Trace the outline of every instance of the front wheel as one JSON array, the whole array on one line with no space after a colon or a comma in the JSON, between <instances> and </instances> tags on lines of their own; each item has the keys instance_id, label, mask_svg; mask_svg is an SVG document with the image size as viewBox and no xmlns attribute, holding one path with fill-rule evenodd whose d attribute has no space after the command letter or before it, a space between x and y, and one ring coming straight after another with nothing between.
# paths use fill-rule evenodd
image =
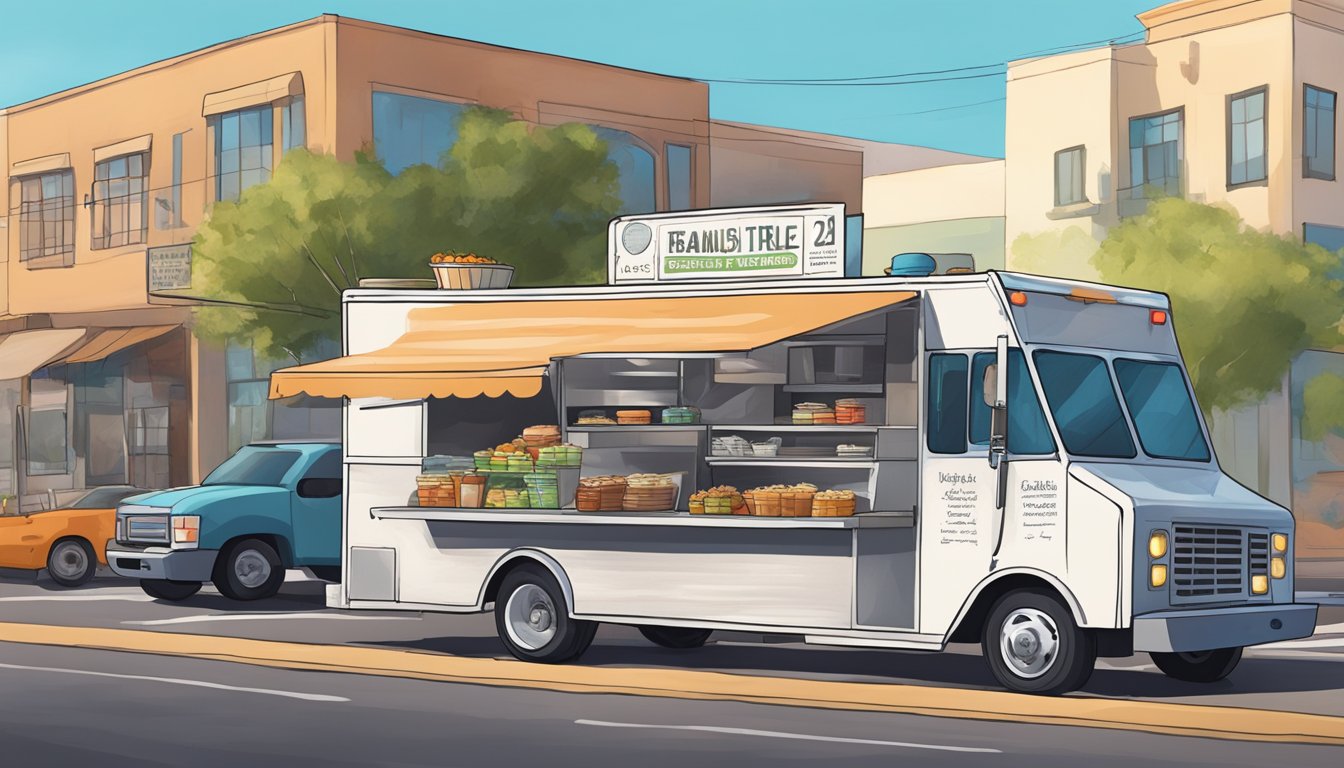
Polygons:
<instances>
[{"instance_id":1,"label":"front wheel","mask_svg":"<svg viewBox=\"0 0 1344 768\"><path fill-rule=\"evenodd\" d=\"M226 548L216 562L213 578L214 585L225 597L240 601L252 601L271 597L277 594L284 581L285 573L281 559L272 546L258 539L243 539Z\"/></svg>"},{"instance_id":2,"label":"front wheel","mask_svg":"<svg viewBox=\"0 0 1344 768\"><path fill-rule=\"evenodd\" d=\"M692 649L702 647L711 635L714 630L695 628L645 625L638 627L639 632L649 641L661 647L672 649Z\"/></svg>"},{"instance_id":3,"label":"front wheel","mask_svg":"<svg viewBox=\"0 0 1344 768\"><path fill-rule=\"evenodd\" d=\"M1037 590L1018 590L1001 597L991 611L982 638L983 653L995 678L1005 687L1016 692L1043 694L1058 694L1081 688L1090 676L1096 659L1096 648L1094 636L1077 626L1069 609L1052 595Z\"/></svg>"},{"instance_id":4,"label":"front wheel","mask_svg":"<svg viewBox=\"0 0 1344 768\"><path fill-rule=\"evenodd\" d=\"M157 599L175 602L184 600L193 596L199 592L203 585L199 582L160 580L141 580L140 585L143 591L150 596Z\"/></svg>"},{"instance_id":5,"label":"front wheel","mask_svg":"<svg viewBox=\"0 0 1344 768\"><path fill-rule=\"evenodd\" d=\"M53 581L63 587L78 587L90 581L95 575L96 557L91 545L83 539L70 538L59 541L52 547L47 560L47 571Z\"/></svg>"},{"instance_id":6,"label":"front wheel","mask_svg":"<svg viewBox=\"0 0 1344 768\"><path fill-rule=\"evenodd\" d=\"M597 623L570 618L561 587L550 572L539 566L523 565L508 573L501 584L495 604L495 616L498 635L510 653L520 660L549 663L560 663L576 659L590 646L597 628Z\"/></svg>"},{"instance_id":7,"label":"front wheel","mask_svg":"<svg viewBox=\"0 0 1344 768\"><path fill-rule=\"evenodd\" d=\"M1150 656L1157 667L1169 677L1186 682L1209 683L1224 679L1235 669L1242 657L1242 647L1229 648L1196 652L1151 652Z\"/></svg>"}]
</instances>

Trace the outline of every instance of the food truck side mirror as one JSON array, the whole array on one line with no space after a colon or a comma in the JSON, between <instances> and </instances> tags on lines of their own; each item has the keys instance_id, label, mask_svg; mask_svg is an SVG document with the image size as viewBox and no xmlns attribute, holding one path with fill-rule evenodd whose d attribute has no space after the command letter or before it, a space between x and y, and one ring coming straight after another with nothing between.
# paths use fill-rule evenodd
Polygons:
<instances>
[{"instance_id":1,"label":"food truck side mirror","mask_svg":"<svg viewBox=\"0 0 1344 768\"><path fill-rule=\"evenodd\" d=\"M989 460L992 467L998 469L1006 452L1007 432L1007 336L998 336L996 348L996 362L986 367L982 387L982 396L991 409Z\"/></svg>"}]
</instances>

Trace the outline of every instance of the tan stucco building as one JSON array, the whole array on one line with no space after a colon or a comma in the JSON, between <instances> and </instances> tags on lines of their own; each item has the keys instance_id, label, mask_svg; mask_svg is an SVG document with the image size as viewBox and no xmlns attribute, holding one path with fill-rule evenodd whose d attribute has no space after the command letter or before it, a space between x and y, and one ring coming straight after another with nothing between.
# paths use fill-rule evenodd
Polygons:
<instances>
[{"instance_id":1,"label":"tan stucco building","mask_svg":"<svg viewBox=\"0 0 1344 768\"><path fill-rule=\"evenodd\" d=\"M583 122L598 127L620 169L626 212L706 207L720 198L737 202L844 201L855 214L861 210L863 153L851 147L827 147L781 135L768 142L743 141L752 126L716 125L709 117L709 90L705 83L499 47L329 15L205 48L0 111L0 165L7 177L0 243L0 497L23 492L25 505L44 504L51 493L122 481L155 488L197 481L239 444L269 436L339 435L339 409L317 402L267 404L264 379L279 362L257 359L245 340L226 349L197 340L191 332L189 243L213 204L267 178L286 152L298 146L348 159L370 147L392 171L438 158L454 138L453 117L467 104L503 108L536 125ZM710 154L716 129L729 141L720 155ZM790 181L784 192L761 169ZM714 177L732 183L714 194Z\"/></svg>"}]
</instances>

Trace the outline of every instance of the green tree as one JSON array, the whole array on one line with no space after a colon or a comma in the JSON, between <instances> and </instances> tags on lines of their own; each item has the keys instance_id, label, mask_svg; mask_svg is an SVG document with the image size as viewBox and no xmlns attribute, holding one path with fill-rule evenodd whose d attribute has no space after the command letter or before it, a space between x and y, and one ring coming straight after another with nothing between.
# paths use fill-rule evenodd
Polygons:
<instances>
[{"instance_id":1,"label":"green tree","mask_svg":"<svg viewBox=\"0 0 1344 768\"><path fill-rule=\"evenodd\" d=\"M1344 343L1341 323L1343 282L1339 279L1340 257L1318 246L1247 227L1232 209L1171 198L1152 200L1145 214L1125 220L1110 231L1091 260L1104 282L1165 292L1172 297L1173 319L1198 398L1206 412L1230 409L1253 402L1279 387L1293 360L1308 348L1334 349Z\"/></svg>"},{"instance_id":2,"label":"green tree","mask_svg":"<svg viewBox=\"0 0 1344 768\"><path fill-rule=\"evenodd\" d=\"M605 226L620 208L618 169L607 157L607 146L589 127L575 124L539 128L511 118L507 112L476 107L463 113L458 126L459 139L436 166L416 165L393 177L369 154L360 154L353 163L301 150L287 152L270 181L245 190L237 203L218 202L194 239L193 293L209 303L197 310L197 334L214 340L250 339L263 356L300 360L324 340L339 338L340 293L367 277L429 277L428 256L439 251L471 251L516 266L515 282L520 285L580 284L601 281L605 267Z\"/></svg>"}]
</instances>

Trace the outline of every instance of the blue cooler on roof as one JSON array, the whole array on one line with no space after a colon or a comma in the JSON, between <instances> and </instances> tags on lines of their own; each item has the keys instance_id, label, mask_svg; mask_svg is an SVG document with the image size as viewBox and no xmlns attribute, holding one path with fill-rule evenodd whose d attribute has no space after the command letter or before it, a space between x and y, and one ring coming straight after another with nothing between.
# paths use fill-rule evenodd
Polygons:
<instances>
[{"instance_id":1,"label":"blue cooler on roof","mask_svg":"<svg viewBox=\"0 0 1344 768\"><path fill-rule=\"evenodd\" d=\"M933 274L937 268L937 264L934 258L926 253L902 253L892 257L890 268L885 269L885 274L893 276L921 277Z\"/></svg>"}]
</instances>

